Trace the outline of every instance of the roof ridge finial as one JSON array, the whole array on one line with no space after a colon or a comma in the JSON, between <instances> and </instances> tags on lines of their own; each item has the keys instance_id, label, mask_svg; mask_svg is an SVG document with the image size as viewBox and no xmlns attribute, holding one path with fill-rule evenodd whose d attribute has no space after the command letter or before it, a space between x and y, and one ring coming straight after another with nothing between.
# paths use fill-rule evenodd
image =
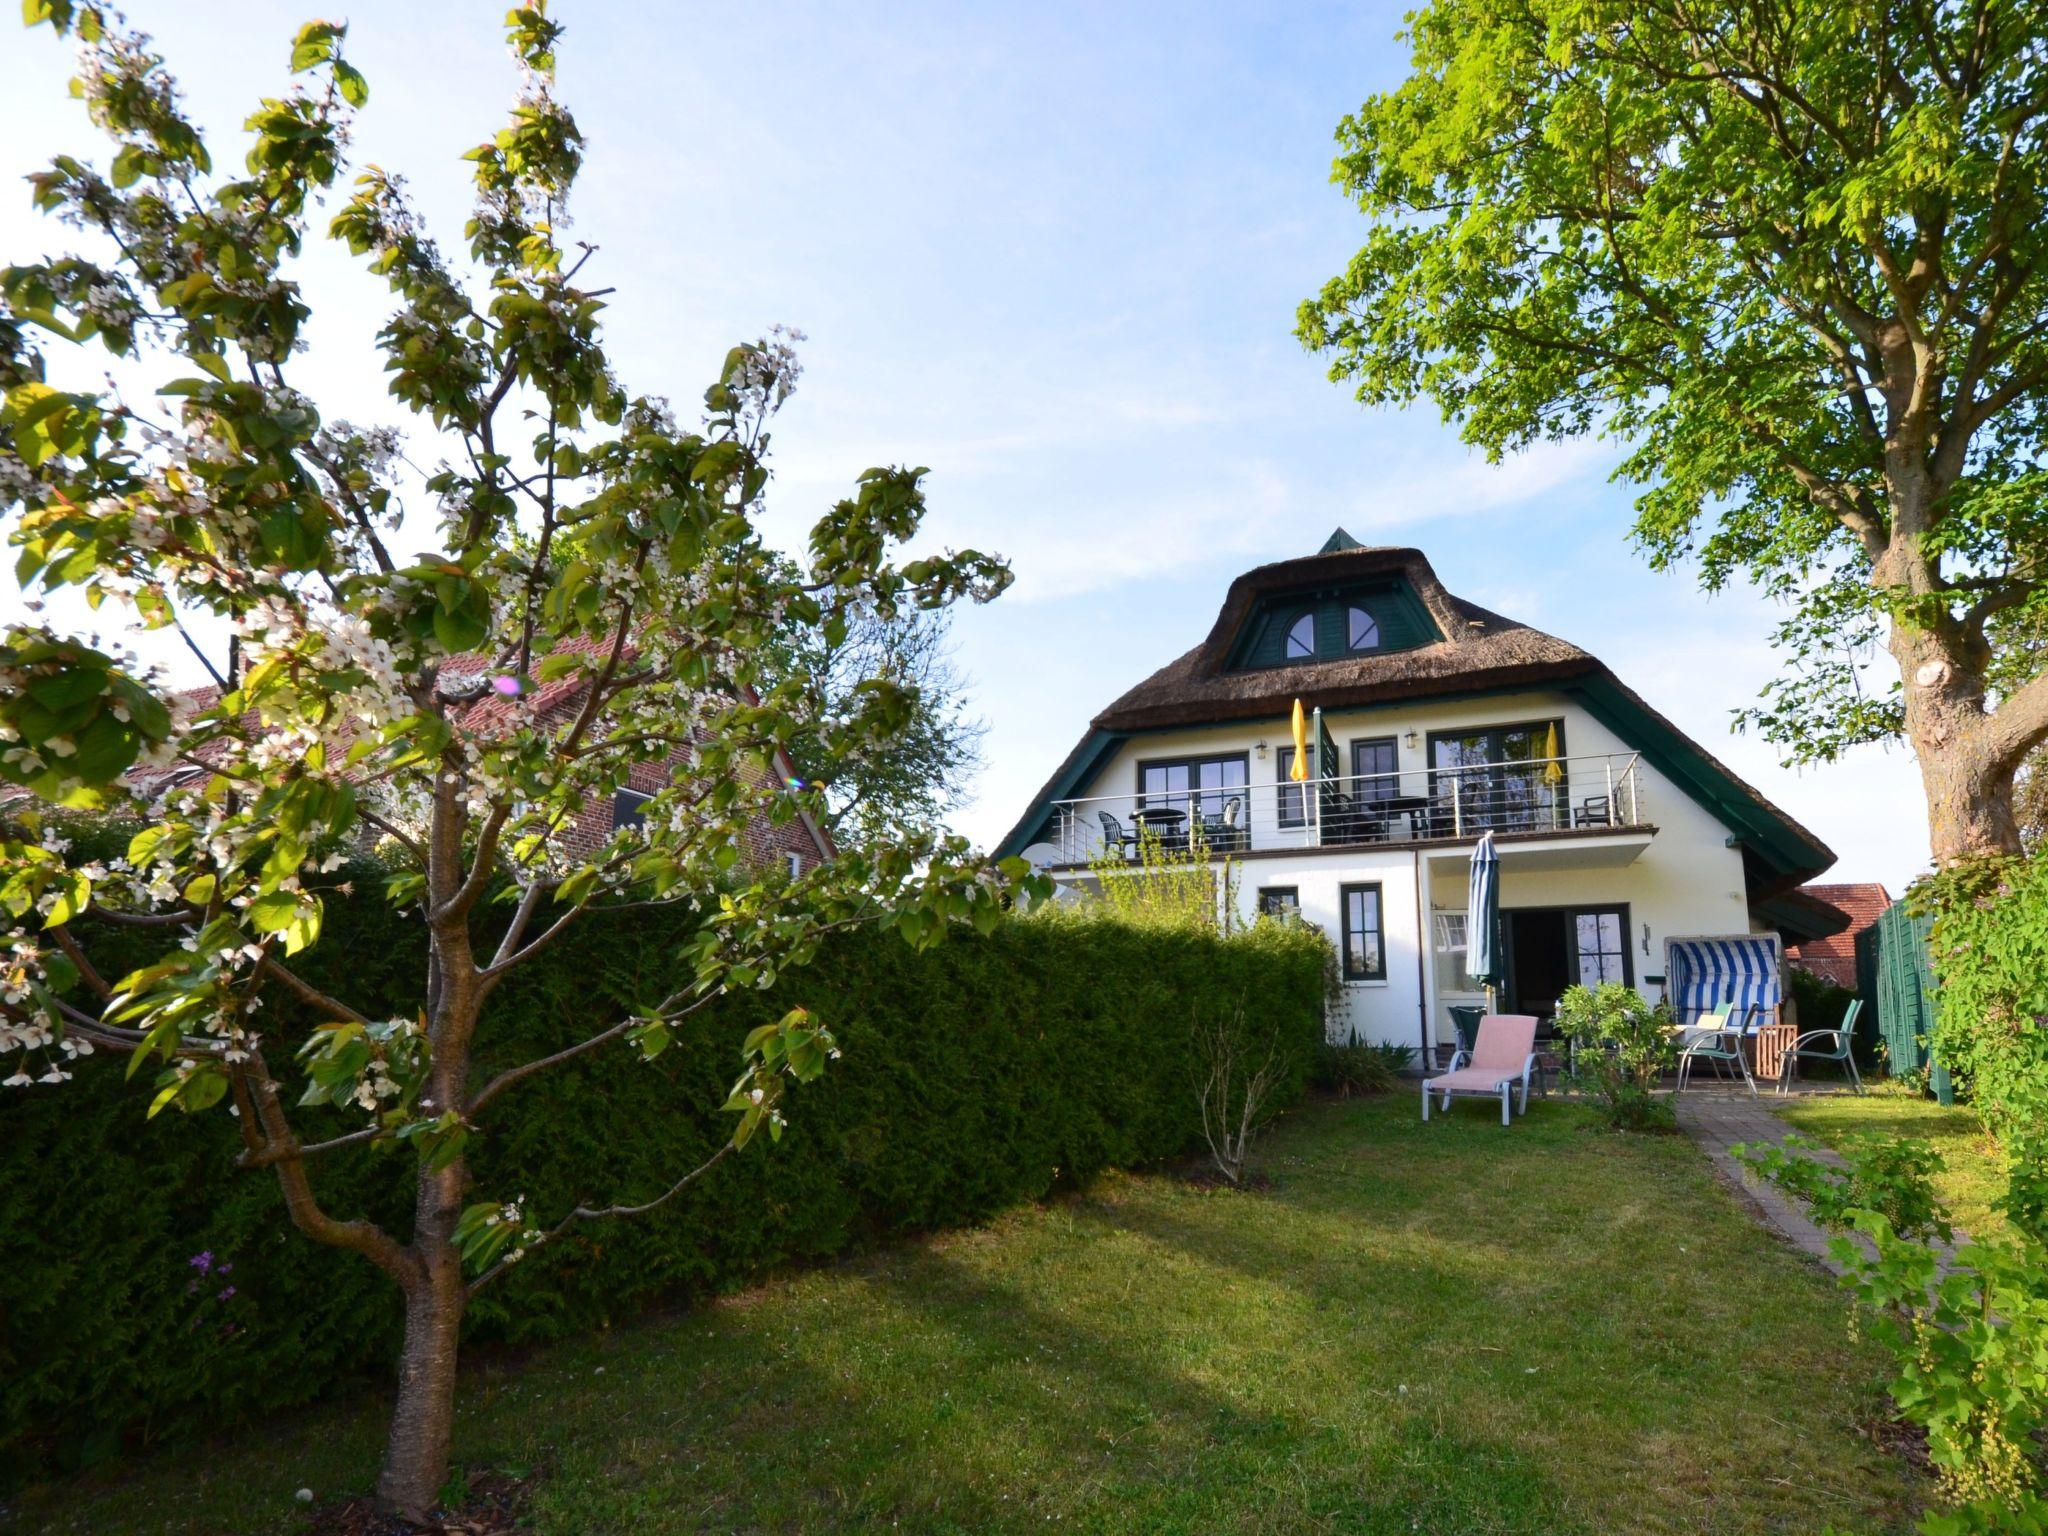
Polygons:
<instances>
[{"instance_id":1,"label":"roof ridge finial","mask_svg":"<svg viewBox=\"0 0 2048 1536\"><path fill-rule=\"evenodd\" d=\"M1322 554L1337 553L1364 548L1362 544L1354 538L1342 527L1338 526L1324 543L1317 553Z\"/></svg>"}]
</instances>

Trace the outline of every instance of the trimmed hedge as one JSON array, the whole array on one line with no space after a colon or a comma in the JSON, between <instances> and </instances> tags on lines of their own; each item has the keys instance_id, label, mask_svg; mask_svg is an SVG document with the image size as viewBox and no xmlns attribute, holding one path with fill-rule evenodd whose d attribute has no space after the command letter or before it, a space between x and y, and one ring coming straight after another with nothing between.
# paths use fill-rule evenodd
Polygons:
<instances>
[{"instance_id":1,"label":"trimmed hedge","mask_svg":"<svg viewBox=\"0 0 2048 1536\"><path fill-rule=\"evenodd\" d=\"M1011 921L987 939L963 931L921 954L889 934L843 934L772 993L720 1001L693 1019L670 1051L649 1065L620 1050L527 1081L499 1101L472 1152L480 1192L523 1196L543 1221L575 1201L652 1195L730 1133L720 1111L746 1029L802 1002L835 1029L845 1054L820 1081L795 1090L784 1140L761 1140L652 1216L597 1225L510 1274L471 1310L469 1338L525 1343L554 1339L889 1235L970 1222L1111 1167L1183 1152L1199 1134L1189 1081L1191 1016L1243 1002L1252 1026L1279 1032L1292 1063L1286 1098L1298 1093L1322 1033L1324 941L1313 929L1268 923L1229 938L1094 920ZM94 1056L65 1087L0 1094L0 1473L96 1460L140 1440L224 1426L390 1372L401 1320L391 1285L362 1258L311 1243L289 1228L272 1178L233 1169L238 1140L225 1111L145 1122L146 1080L123 1082L119 1060ZM489 1004L479 1073L561 1047L618 1008L668 991L677 936L655 912L595 923L509 978ZM304 958L308 977L376 1015L413 1010L422 966L416 937L379 904L330 909L327 938ZM336 1214L371 1213L400 1233L409 1229L409 1156L354 1148L313 1164L316 1191ZM304 1127L309 1138L358 1123L324 1110Z\"/></svg>"}]
</instances>

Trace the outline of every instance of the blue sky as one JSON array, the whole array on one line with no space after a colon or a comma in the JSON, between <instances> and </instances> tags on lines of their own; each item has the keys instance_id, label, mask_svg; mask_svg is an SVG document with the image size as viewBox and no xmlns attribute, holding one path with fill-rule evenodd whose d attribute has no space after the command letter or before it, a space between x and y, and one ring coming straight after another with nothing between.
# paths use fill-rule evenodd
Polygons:
<instances>
[{"instance_id":1,"label":"blue sky","mask_svg":"<svg viewBox=\"0 0 2048 1536\"><path fill-rule=\"evenodd\" d=\"M730 344L780 322L806 331L806 376L778 428L771 534L789 543L872 462L927 464L935 540L1009 553L1019 576L1010 594L958 622L959 656L990 726L989 766L961 829L992 843L1102 704L1203 636L1231 577L1250 565L1314 550L1339 523L1362 540L1420 545L1453 591L1582 644L1836 849L1836 879L1882 879L1896 891L1927 861L1923 808L1910 754L1868 748L1836 767L1790 773L1766 743L1729 734L1730 717L1772 674L1771 609L1744 591L1708 600L1688 577L1653 574L1627 544L1628 496L1605 483L1616 454L1602 443L1556 445L1495 468L1469 455L1432 411L1365 412L1291 338L1293 308L1356 249L1363 226L1327 180L1335 122L1368 94L1398 82L1405 62L1395 6L748 4L557 3L568 25L560 87L591 141L574 233L603 247L589 275L615 287L607 333L628 386L694 402ZM458 156L498 125L516 82L497 31L505 0L349 6L349 55L372 82L356 152L405 174L444 245L459 245L469 169ZM314 11L257 0L131 0L130 14L167 52L222 160L254 96L280 87L291 31ZM330 416L393 421L370 340L387 306L381 289L331 247L304 264L317 315L305 376ZM0 54L0 189L62 150L97 149L66 92L66 49L8 24ZM0 256L20 260L61 238L18 191L0 194Z\"/></svg>"}]
</instances>

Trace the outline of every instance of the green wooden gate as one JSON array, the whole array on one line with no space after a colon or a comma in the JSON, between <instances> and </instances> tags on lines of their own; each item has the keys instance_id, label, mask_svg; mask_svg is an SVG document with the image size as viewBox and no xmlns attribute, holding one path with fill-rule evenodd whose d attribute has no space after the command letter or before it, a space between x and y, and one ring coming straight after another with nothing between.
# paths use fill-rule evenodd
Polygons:
<instances>
[{"instance_id":1,"label":"green wooden gate","mask_svg":"<svg viewBox=\"0 0 2048 1536\"><path fill-rule=\"evenodd\" d=\"M1857 986L1886 1049L1888 1075L1903 1076L1929 1067L1930 1085L1944 1104L1952 1101L1952 1090L1946 1071L1930 1060L1927 1044L1935 1025L1935 981L1928 950L1929 917L1912 915L1904 902L1896 902L1856 938Z\"/></svg>"}]
</instances>

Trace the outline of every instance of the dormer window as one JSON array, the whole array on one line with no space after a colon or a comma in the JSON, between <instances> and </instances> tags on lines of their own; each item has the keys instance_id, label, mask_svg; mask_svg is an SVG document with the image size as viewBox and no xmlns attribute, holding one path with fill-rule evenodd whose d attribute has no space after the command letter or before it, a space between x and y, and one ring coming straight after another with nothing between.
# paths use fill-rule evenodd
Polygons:
<instances>
[{"instance_id":1,"label":"dormer window","mask_svg":"<svg viewBox=\"0 0 2048 1536\"><path fill-rule=\"evenodd\" d=\"M1347 609L1347 645L1349 650L1356 652L1375 650L1380 647L1380 631L1377 619L1363 607L1352 606Z\"/></svg>"},{"instance_id":2,"label":"dormer window","mask_svg":"<svg viewBox=\"0 0 2048 1536\"><path fill-rule=\"evenodd\" d=\"M1290 661L1314 658L1315 652L1315 635L1314 616L1312 612L1303 612L1289 625L1285 645L1285 658Z\"/></svg>"}]
</instances>

